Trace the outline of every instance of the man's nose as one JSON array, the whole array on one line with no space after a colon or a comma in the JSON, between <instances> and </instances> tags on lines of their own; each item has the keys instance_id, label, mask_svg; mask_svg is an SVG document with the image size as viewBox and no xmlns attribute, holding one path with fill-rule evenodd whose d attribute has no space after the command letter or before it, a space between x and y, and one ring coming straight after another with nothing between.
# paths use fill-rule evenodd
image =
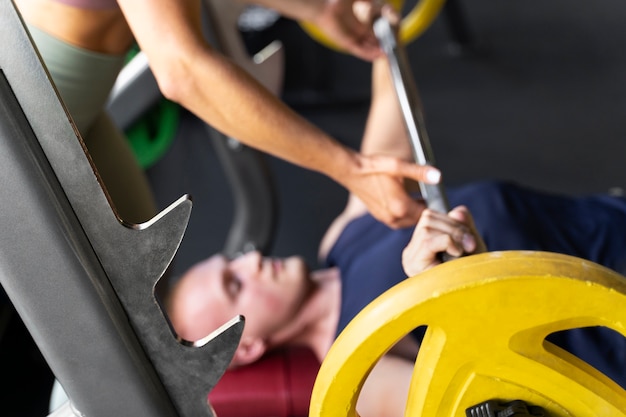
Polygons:
<instances>
[{"instance_id":1,"label":"man's nose","mask_svg":"<svg viewBox=\"0 0 626 417\"><path fill-rule=\"evenodd\" d=\"M252 251L248 252L241 256L241 265L251 272L259 272L262 262L262 254L258 251Z\"/></svg>"}]
</instances>

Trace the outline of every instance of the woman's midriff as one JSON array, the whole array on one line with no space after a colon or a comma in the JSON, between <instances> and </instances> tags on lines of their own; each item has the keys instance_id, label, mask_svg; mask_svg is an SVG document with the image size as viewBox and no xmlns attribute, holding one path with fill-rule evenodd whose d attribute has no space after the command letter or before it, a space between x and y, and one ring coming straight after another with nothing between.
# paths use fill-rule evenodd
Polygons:
<instances>
[{"instance_id":1,"label":"woman's midriff","mask_svg":"<svg viewBox=\"0 0 626 417\"><path fill-rule=\"evenodd\" d=\"M66 42L95 52L118 55L126 52L133 41L133 36L120 9L96 10L78 8L48 0L16 0L15 2L24 19L30 24Z\"/></svg>"}]
</instances>

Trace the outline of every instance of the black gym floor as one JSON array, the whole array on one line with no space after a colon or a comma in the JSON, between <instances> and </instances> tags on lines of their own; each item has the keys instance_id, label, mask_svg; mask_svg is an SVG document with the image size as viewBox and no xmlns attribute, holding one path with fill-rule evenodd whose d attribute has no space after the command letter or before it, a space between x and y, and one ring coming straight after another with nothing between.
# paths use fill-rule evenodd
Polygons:
<instances>
[{"instance_id":1,"label":"black gym floor","mask_svg":"<svg viewBox=\"0 0 626 417\"><path fill-rule=\"evenodd\" d=\"M430 138L446 184L455 185L479 179L508 179L547 191L578 195L626 188L626 168L623 162L626 151L626 58L626 3L620 0L596 0L508 1L466 0L459 4L463 12L461 22L441 15L431 29L407 47L424 106ZM358 148L366 115L369 96L369 64L325 48L310 40L292 21L281 19L270 30L250 37L277 37L284 42L287 59L283 97L294 109L344 143ZM222 248L231 216L232 202L218 161L199 121L187 113L171 150L147 172L162 208L186 193L193 195L194 207L189 227L174 268L179 271ZM314 265L317 245L327 225L342 208L347 192L318 173L306 171L269 157L280 201L280 214L271 253L280 256L302 254ZM16 314L0 316L0 396L3 402L1 416L45 416L51 376ZM468 31L461 45L456 31L466 26Z\"/></svg>"}]
</instances>

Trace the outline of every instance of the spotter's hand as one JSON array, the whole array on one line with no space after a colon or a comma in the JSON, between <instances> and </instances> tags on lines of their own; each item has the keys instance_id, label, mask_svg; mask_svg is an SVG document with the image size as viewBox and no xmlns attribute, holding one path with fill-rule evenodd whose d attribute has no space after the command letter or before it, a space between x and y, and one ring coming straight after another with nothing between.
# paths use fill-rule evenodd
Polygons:
<instances>
[{"instance_id":1,"label":"spotter's hand","mask_svg":"<svg viewBox=\"0 0 626 417\"><path fill-rule=\"evenodd\" d=\"M413 276L440 263L439 253L446 252L454 257L469 254L481 253L486 251L486 246L476 229L471 214L465 206L460 206L455 208L447 214L425 209L409 243L404 250L402 256L403 269L408 276Z\"/></svg>"},{"instance_id":2,"label":"spotter's hand","mask_svg":"<svg viewBox=\"0 0 626 417\"><path fill-rule=\"evenodd\" d=\"M320 6L316 15L310 21L321 29L336 43L338 47L355 56L368 61L372 61L382 55L378 42L372 28L372 21L371 16L375 13L380 12L380 2L373 0L317 0Z\"/></svg>"},{"instance_id":3,"label":"spotter's hand","mask_svg":"<svg viewBox=\"0 0 626 417\"><path fill-rule=\"evenodd\" d=\"M377 155L367 156L360 154L356 154L357 163L355 164L358 168L336 179L361 200L367 206L368 210L375 218L393 228L409 227L416 224L422 212L425 208L423 201L417 201L408 194L404 185L405 179L432 184L437 184L441 176L440 171L431 166L422 166L392 157Z\"/></svg>"}]
</instances>

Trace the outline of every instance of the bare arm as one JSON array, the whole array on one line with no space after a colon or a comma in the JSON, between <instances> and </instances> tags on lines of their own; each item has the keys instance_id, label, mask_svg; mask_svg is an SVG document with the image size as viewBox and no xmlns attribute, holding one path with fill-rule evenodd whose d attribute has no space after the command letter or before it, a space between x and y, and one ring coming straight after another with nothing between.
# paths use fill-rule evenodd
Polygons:
<instances>
[{"instance_id":1,"label":"bare arm","mask_svg":"<svg viewBox=\"0 0 626 417\"><path fill-rule=\"evenodd\" d=\"M354 154L346 149L300 117L239 67L207 44L200 33L200 1L181 0L174 2L167 0L120 0L120 5L142 50L146 53L161 90L167 97L177 102L225 134L234 137L251 146L309 169L317 169L327 160L326 152L331 153L348 166L353 165ZM338 164L326 168L326 174L334 178L341 174Z\"/></svg>"},{"instance_id":2,"label":"bare arm","mask_svg":"<svg viewBox=\"0 0 626 417\"><path fill-rule=\"evenodd\" d=\"M372 71L372 98L360 151L364 155L383 155L398 158L405 161L412 161L412 152L398 101L391 78L386 58L382 57L374 61ZM367 206L356 194L350 194L346 206L342 212L333 222L328 229L320 245L319 254L320 259L324 259L343 229L351 220L364 214L369 210ZM414 202L420 211L425 207L421 202ZM404 186L411 190L413 184L409 184L405 182Z\"/></svg>"},{"instance_id":3,"label":"bare arm","mask_svg":"<svg viewBox=\"0 0 626 417\"><path fill-rule=\"evenodd\" d=\"M355 13L354 4L359 3L372 4L373 0L254 0L253 3L275 9L284 15L294 19L309 22L321 29L332 39L336 42L337 46L362 59L369 61L379 57L382 53L369 22L361 20Z\"/></svg>"},{"instance_id":4,"label":"bare arm","mask_svg":"<svg viewBox=\"0 0 626 417\"><path fill-rule=\"evenodd\" d=\"M365 417L400 417L404 415L414 364L414 362L391 354L385 354L375 366L365 382L357 402L357 411L360 416Z\"/></svg>"},{"instance_id":5,"label":"bare arm","mask_svg":"<svg viewBox=\"0 0 626 417\"><path fill-rule=\"evenodd\" d=\"M246 144L303 167L321 172L341 184L364 201L374 216L393 227L401 227L416 223L422 208L409 198L402 186L403 178L425 179L428 169L393 158L378 156L364 156L345 147L299 116L231 61L211 48L202 38L200 26L200 3L196 0L119 0L120 5L142 50L146 53L162 92L169 98L179 103L226 135L234 137Z\"/></svg>"},{"instance_id":6,"label":"bare arm","mask_svg":"<svg viewBox=\"0 0 626 417\"><path fill-rule=\"evenodd\" d=\"M408 136L405 127L401 111L391 78L388 63L385 57L381 57L373 62L372 73L372 98L364 135L361 147L361 152L366 155L381 154L392 156L409 161L413 158Z\"/></svg>"}]
</instances>

